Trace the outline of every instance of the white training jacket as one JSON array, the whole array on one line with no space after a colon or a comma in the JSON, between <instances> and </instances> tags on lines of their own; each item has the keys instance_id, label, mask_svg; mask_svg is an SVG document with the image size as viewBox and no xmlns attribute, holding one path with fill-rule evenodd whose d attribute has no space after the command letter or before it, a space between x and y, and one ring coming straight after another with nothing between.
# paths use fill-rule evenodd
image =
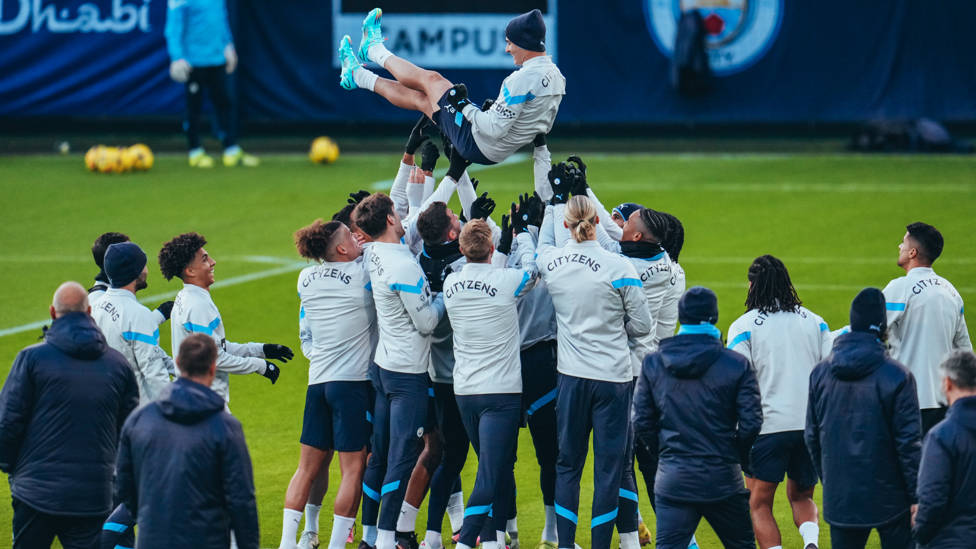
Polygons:
<instances>
[{"instance_id":1,"label":"white training jacket","mask_svg":"<svg viewBox=\"0 0 976 549\"><path fill-rule=\"evenodd\" d=\"M466 264L461 271L452 273L444 280L444 302L454 330L454 351L456 360L454 370L454 392L458 395L513 393L522 393L519 324L517 318L517 300L531 291L538 276L535 261L535 247L529 234L521 233L515 238L519 241L522 269L498 268L490 264Z\"/></svg>"},{"instance_id":2,"label":"white training jacket","mask_svg":"<svg viewBox=\"0 0 976 549\"><path fill-rule=\"evenodd\" d=\"M299 274L297 289L301 302L299 316L300 336L302 352L309 361L309 385L338 381L363 381L368 379L368 367L373 355L371 332L376 316L368 270L361 258L348 262L326 262L308 267Z\"/></svg>"},{"instance_id":3,"label":"white training jacket","mask_svg":"<svg viewBox=\"0 0 976 549\"><path fill-rule=\"evenodd\" d=\"M112 288L105 292L92 308L92 316L96 324L104 335L109 346L123 354L133 369L139 387L140 405L155 401L170 382L170 374L175 372L174 362L159 346L159 334L158 325L151 310L138 302L134 294L126 289Z\"/></svg>"},{"instance_id":4,"label":"white training jacket","mask_svg":"<svg viewBox=\"0 0 976 549\"><path fill-rule=\"evenodd\" d=\"M757 310L751 310L732 323L728 333L728 348L737 352L748 358L756 374L760 389L763 414L762 434L805 430L810 374L816 366L830 354L833 339L827 325L820 316L801 306L796 312L761 313Z\"/></svg>"},{"instance_id":5,"label":"white training jacket","mask_svg":"<svg viewBox=\"0 0 976 549\"><path fill-rule=\"evenodd\" d=\"M171 317L172 348L174 361L178 358L179 345L192 333L203 333L209 335L216 343L218 350L216 376L210 388L229 403L229 374L246 374L257 373L263 375L267 368L262 343L241 344L227 341L224 324L208 290L191 284L184 284L183 288L177 295Z\"/></svg>"},{"instance_id":6,"label":"white training jacket","mask_svg":"<svg viewBox=\"0 0 976 549\"><path fill-rule=\"evenodd\" d=\"M664 297L657 320L657 326L658 342L663 339L674 336L678 321L678 306L680 299L684 293L686 288L685 273L680 265L677 262L671 261L671 271L670 288Z\"/></svg>"},{"instance_id":7,"label":"white training jacket","mask_svg":"<svg viewBox=\"0 0 976 549\"><path fill-rule=\"evenodd\" d=\"M479 106L470 104L463 109L462 114L472 125L471 132L476 144L485 157L495 163L502 162L521 147L532 142L538 134L549 134L566 88L566 80L550 57L544 55L527 60L520 69L514 72L504 80L499 96L488 111L482 112Z\"/></svg>"},{"instance_id":8,"label":"white training jacket","mask_svg":"<svg viewBox=\"0 0 976 549\"><path fill-rule=\"evenodd\" d=\"M95 303L103 297L110 286L100 281L94 286L94 289L88 293L89 304L94 310ZM157 309L151 310L152 317L157 326L159 326L166 322L167 318Z\"/></svg>"},{"instance_id":9,"label":"white training jacket","mask_svg":"<svg viewBox=\"0 0 976 549\"><path fill-rule=\"evenodd\" d=\"M908 272L906 276L891 281L883 291L886 302L890 356L904 365L911 371L916 380L920 409L936 408L947 404L941 390L941 374L938 367L949 353L956 349L973 350L964 316L964 304L962 298L949 281L938 275L930 268L917 267Z\"/></svg>"},{"instance_id":10,"label":"white training jacket","mask_svg":"<svg viewBox=\"0 0 976 549\"><path fill-rule=\"evenodd\" d=\"M599 220L599 225L603 227L608 236L615 241L621 240L623 233L623 229L612 220L611 214L597 197L592 188L587 188L587 195L593 202L596 208Z\"/></svg>"},{"instance_id":11,"label":"white training jacket","mask_svg":"<svg viewBox=\"0 0 976 549\"><path fill-rule=\"evenodd\" d=\"M641 336L650 332L652 326L642 285L634 267L622 257L612 254L601 248L597 241L570 242L563 247L556 247L554 224L555 213L553 206L547 206L545 217L540 233L536 262L542 277L546 281L556 313L557 322L558 360L557 370L563 374L582 378L621 383L633 381L633 372L628 345L628 335ZM629 317L629 326L625 327L625 317Z\"/></svg>"},{"instance_id":12,"label":"white training jacket","mask_svg":"<svg viewBox=\"0 0 976 549\"><path fill-rule=\"evenodd\" d=\"M520 340L520 350L525 350L540 342L556 339L557 328L555 310L546 284L543 279L538 278L533 288L517 299L517 306ZM523 270L521 250L519 248L519 239L514 239L511 252L506 259L506 266L511 269ZM530 226L529 233L535 250L539 228Z\"/></svg>"},{"instance_id":13,"label":"white training jacket","mask_svg":"<svg viewBox=\"0 0 976 549\"><path fill-rule=\"evenodd\" d=\"M406 245L377 242L372 242L368 259L369 276L371 280L379 330L379 338L375 359L377 365L389 371L413 374L423 374L427 372L430 359L430 336L444 312L442 295L432 298L426 278L415 256Z\"/></svg>"}]
</instances>

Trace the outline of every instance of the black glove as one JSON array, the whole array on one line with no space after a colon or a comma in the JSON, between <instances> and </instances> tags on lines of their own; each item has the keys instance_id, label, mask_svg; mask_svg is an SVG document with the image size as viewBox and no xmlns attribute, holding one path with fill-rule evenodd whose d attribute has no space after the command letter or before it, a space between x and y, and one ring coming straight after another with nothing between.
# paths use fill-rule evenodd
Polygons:
<instances>
[{"instance_id":1,"label":"black glove","mask_svg":"<svg viewBox=\"0 0 976 549\"><path fill-rule=\"evenodd\" d=\"M274 364L270 362L266 361L266 370L263 376L271 380L272 384L274 385L280 375L280 368Z\"/></svg>"},{"instance_id":2,"label":"black glove","mask_svg":"<svg viewBox=\"0 0 976 549\"><path fill-rule=\"evenodd\" d=\"M561 162L553 166L548 175L549 182L554 194L550 202L552 205L568 203L570 190L574 182L573 176L565 162Z\"/></svg>"},{"instance_id":3,"label":"black glove","mask_svg":"<svg viewBox=\"0 0 976 549\"><path fill-rule=\"evenodd\" d=\"M433 142L427 142L423 147L422 151L421 170L424 171L431 172L435 169L436 163L440 156L438 149Z\"/></svg>"},{"instance_id":4,"label":"black glove","mask_svg":"<svg viewBox=\"0 0 976 549\"><path fill-rule=\"evenodd\" d=\"M513 202L511 206L512 216L512 226L516 235L524 232L528 233L528 228L530 216L530 199L525 195L519 194L519 204L517 208L515 203Z\"/></svg>"},{"instance_id":5,"label":"black glove","mask_svg":"<svg viewBox=\"0 0 976 549\"><path fill-rule=\"evenodd\" d=\"M545 203L538 194L537 192L534 192L532 197L529 200L528 206L529 210L529 217L528 224L537 227L541 227L545 213Z\"/></svg>"},{"instance_id":6,"label":"black glove","mask_svg":"<svg viewBox=\"0 0 976 549\"><path fill-rule=\"evenodd\" d=\"M285 363L294 358L294 353L289 347L278 344L268 343L263 345L263 351L266 358L280 360Z\"/></svg>"},{"instance_id":7,"label":"black glove","mask_svg":"<svg viewBox=\"0 0 976 549\"><path fill-rule=\"evenodd\" d=\"M572 167L575 162L574 171L574 182L570 191L572 195L586 196L587 194L588 185L586 179L586 166L578 155L568 157L567 161Z\"/></svg>"},{"instance_id":8,"label":"black glove","mask_svg":"<svg viewBox=\"0 0 976 549\"><path fill-rule=\"evenodd\" d=\"M406 154L414 155L423 143L423 142L430 137L424 133L424 131L430 122L426 115L422 115L411 131L405 149Z\"/></svg>"},{"instance_id":9,"label":"black glove","mask_svg":"<svg viewBox=\"0 0 976 549\"><path fill-rule=\"evenodd\" d=\"M166 301L158 306L156 310L160 312L166 320L170 320L171 313L174 305L174 301Z\"/></svg>"},{"instance_id":10,"label":"black glove","mask_svg":"<svg viewBox=\"0 0 976 549\"><path fill-rule=\"evenodd\" d=\"M534 147L540 147L546 145L546 134L539 133L534 139L533 142Z\"/></svg>"},{"instance_id":11,"label":"black glove","mask_svg":"<svg viewBox=\"0 0 976 549\"><path fill-rule=\"evenodd\" d=\"M366 197L370 196L370 192L363 190L357 191L359 192L349 194L350 198L346 200L350 204L358 204L363 201Z\"/></svg>"},{"instance_id":12,"label":"black glove","mask_svg":"<svg viewBox=\"0 0 976 549\"><path fill-rule=\"evenodd\" d=\"M495 101L496 100L490 99L486 99L482 105L481 110L483 112L485 112L489 110L494 105Z\"/></svg>"},{"instance_id":13,"label":"black glove","mask_svg":"<svg viewBox=\"0 0 976 549\"><path fill-rule=\"evenodd\" d=\"M471 104L471 102L468 97L468 91L465 85L463 83L454 85L448 92L448 101L459 112L463 111L464 107Z\"/></svg>"},{"instance_id":14,"label":"black glove","mask_svg":"<svg viewBox=\"0 0 976 549\"><path fill-rule=\"evenodd\" d=\"M511 252L511 249L514 235L512 229L509 224L510 215L503 215L502 218L501 233L498 246L495 248L499 253L507 255Z\"/></svg>"},{"instance_id":15,"label":"black glove","mask_svg":"<svg viewBox=\"0 0 976 549\"><path fill-rule=\"evenodd\" d=\"M477 219L487 220L493 212L496 204L493 199L489 198L487 192L485 192L473 202L470 208L471 216L472 220Z\"/></svg>"},{"instance_id":16,"label":"black glove","mask_svg":"<svg viewBox=\"0 0 976 549\"><path fill-rule=\"evenodd\" d=\"M471 162L465 159L456 149L452 147L450 157L450 165L446 175L451 178L456 182L458 182Z\"/></svg>"}]
</instances>

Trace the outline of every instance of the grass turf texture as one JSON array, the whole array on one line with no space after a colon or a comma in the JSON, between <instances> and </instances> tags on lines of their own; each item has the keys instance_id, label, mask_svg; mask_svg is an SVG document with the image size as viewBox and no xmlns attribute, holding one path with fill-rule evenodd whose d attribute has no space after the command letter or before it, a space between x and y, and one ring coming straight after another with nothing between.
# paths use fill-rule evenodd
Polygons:
<instances>
[{"instance_id":1,"label":"grass turf texture","mask_svg":"<svg viewBox=\"0 0 976 549\"><path fill-rule=\"evenodd\" d=\"M804 304L825 318L832 330L847 324L850 301L862 287L883 285L904 273L894 264L906 224L920 220L935 224L946 237L946 248L935 269L954 283L965 300L976 300L976 218L976 160L964 157L921 156L657 155L612 156L584 154L592 186L607 207L631 200L676 214L684 223L687 239L681 258L689 286L707 285L718 292L723 333L744 310L747 267L756 256L769 253L784 259ZM45 319L53 290L65 279L89 285L97 271L88 252L95 237L105 231L126 231L150 256L149 287L140 296L179 291L181 283L163 281L154 257L164 241L181 232L196 231L209 238L208 251L217 261L217 281L291 265L295 270L213 290L231 341L281 342L299 350L296 282L299 264L291 233L315 219L328 218L346 202L346 194L395 176L399 158L394 155L345 155L333 166L317 166L300 156L264 158L261 168L191 170L183 157L158 157L151 172L103 176L85 171L81 157L0 157L0 242L0 283L4 288L0 330ZM243 424L254 466L263 547L278 547L285 489L297 465L308 362L299 354L273 387L261 376L233 376L230 408ZM538 542L544 519L531 437L522 430L517 468L520 539L528 549ZM489 191L499 204L494 217L499 220L505 205L532 187L531 161L479 171L480 192ZM37 341L39 329L0 337L0 378L4 378L19 349ZM785 546L800 546L782 484L774 508ZM328 541L332 500L340 477L335 464L321 519L323 544ZM580 525L588 524L593 487L589 464L582 481ZM704 521L697 532L702 548L720 545ZM477 464L472 452L463 476L466 495L472 487ZM653 532L654 516L640 480L642 514ZM10 532L11 506L0 504L0 531ZM830 547L828 529L821 519L821 547ZM168 325L161 329L163 349L171 351ZM589 530L581 526L577 542L589 547ZM0 482L0 502L9 501L9 485ZM426 504L418 519L418 534L424 535ZM555 150L554 159L576 152ZM0 536L0 547L9 543L10 536ZM876 534L868 546L878 547ZM445 540L451 530L445 519Z\"/></svg>"}]
</instances>

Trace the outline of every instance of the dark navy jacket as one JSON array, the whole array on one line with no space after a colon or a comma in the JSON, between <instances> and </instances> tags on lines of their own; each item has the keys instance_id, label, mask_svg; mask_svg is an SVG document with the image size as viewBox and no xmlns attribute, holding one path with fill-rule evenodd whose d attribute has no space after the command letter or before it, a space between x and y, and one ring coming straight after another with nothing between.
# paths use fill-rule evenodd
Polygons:
<instances>
[{"instance_id":1,"label":"dark navy jacket","mask_svg":"<svg viewBox=\"0 0 976 549\"><path fill-rule=\"evenodd\" d=\"M922 548L957 549L970 548L976 545L976 396L959 399L950 407L946 419L930 430L924 441L918 483L918 512L915 519L915 535Z\"/></svg>"},{"instance_id":2,"label":"dark navy jacket","mask_svg":"<svg viewBox=\"0 0 976 549\"><path fill-rule=\"evenodd\" d=\"M260 540L251 462L240 423L225 410L224 400L209 388L181 377L157 400L135 411L124 426L119 449L116 501L125 504L137 521L138 527L137 545L140 549L185 547L226 549L230 543L230 530L234 531L239 549L258 549Z\"/></svg>"},{"instance_id":3,"label":"dark navy jacket","mask_svg":"<svg viewBox=\"0 0 976 549\"><path fill-rule=\"evenodd\" d=\"M886 355L885 346L871 333L851 332L841 336L835 341L831 354L811 372L805 441L823 487L824 519L832 526L870 528L885 525L907 513L914 502L920 454L921 422L915 380L906 368Z\"/></svg>"},{"instance_id":4,"label":"dark navy jacket","mask_svg":"<svg viewBox=\"0 0 976 549\"><path fill-rule=\"evenodd\" d=\"M750 450L761 429L762 413L759 389L754 373L746 357L725 348L719 338L703 334L685 334L662 340L658 351L645 357L635 396L634 413L635 432L647 446L652 455L659 455L659 464L655 482L655 494L670 500L690 502L720 501L744 490L741 463L747 463Z\"/></svg>"},{"instance_id":5,"label":"dark navy jacket","mask_svg":"<svg viewBox=\"0 0 976 549\"><path fill-rule=\"evenodd\" d=\"M69 313L55 320L46 334L46 341L23 349L18 355L0 393L0 470L8 473L12 496L37 510L54 515L92 516L107 515L112 511L112 484L119 433L126 418L138 404L138 388L133 371L123 355L109 347L93 320L87 313Z\"/></svg>"}]
</instances>

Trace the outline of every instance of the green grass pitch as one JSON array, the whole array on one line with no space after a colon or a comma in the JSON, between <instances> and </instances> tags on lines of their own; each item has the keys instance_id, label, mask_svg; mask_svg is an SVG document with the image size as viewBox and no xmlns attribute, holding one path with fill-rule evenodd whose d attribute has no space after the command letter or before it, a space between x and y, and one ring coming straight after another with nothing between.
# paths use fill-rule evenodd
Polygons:
<instances>
[{"instance_id":1,"label":"green grass pitch","mask_svg":"<svg viewBox=\"0 0 976 549\"><path fill-rule=\"evenodd\" d=\"M904 273L894 264L906 224L920 220L935 224L946 237L945 252L934 267L954 284L966 300L976 300L976 158L935 156L767 155L648 155L616 156L584 154L592 186L607 207L630 200L673 213L683 221L687 237L681 259L689 285L707 285L719 295L722 332L744 311L747 268L754 257L768 252L784 259L804 304L822 316L833 330L846 324L850 300L864 286L881 286ZM232 341L281 342L299 350L296 282L301 263L293 247L292 232L319 217L327 219L346 202L346 194L394 177L399 162L396 155L346 155L332 166L316 166L303 157L267 157L259 169L190 170L184 157L161 157L147 174L101 175L86 172L81 157L0 157L0 286L4 287L0 319L0 332L45 319L53 290L66 279L89 285L96 272L88 249L97 235L108 230L126 232L151 256L149 286L140 296L175 294L181 283L163 281L154 258L163 242L180 232L197 231L209 239L208 251L217 260L216 279L235 282L213 290ZM285 366L278 386L257 375L233 377L230 408L243 424L253 459L263 547L278 547L285 489L296 467L308 364L301 356ZM537 466L528 432L522 432L517 469L520 538L524 547L532 548L539 539L543 518ZM531 161L482 170L475 175L500 205L495 217L518 193L532 189ZM40 329L0 336L0 379L4 379L18 350L37 341ZM800 543L782 488L775 507L785 546L798 547ZM588 469L582 483L580 524L588 524L592 482ZM705 522L698 531L702 548L719 546ZM0 503L0 532L10 532L11 506ZM326 542L334 488L326 498L321 522ZM655 521L645 493L640 508L652 531ZM475 462L473 454L463 478L467 491L473 485ZM170 352L169 325L161 330L163 347ZM0 502L9 501L9 485L0 482ZM826 525L822 521L821 547L830 547ZM588 548L589 532L583 527L577 541ZM417 525L422 535L426 518L424 507ZM577 152L557 149L554 159ZM336 487L340 476L334 465L331 480ZM0 548L10 542L10 535L0 535Z\"/></svg>"}]
</instances>

